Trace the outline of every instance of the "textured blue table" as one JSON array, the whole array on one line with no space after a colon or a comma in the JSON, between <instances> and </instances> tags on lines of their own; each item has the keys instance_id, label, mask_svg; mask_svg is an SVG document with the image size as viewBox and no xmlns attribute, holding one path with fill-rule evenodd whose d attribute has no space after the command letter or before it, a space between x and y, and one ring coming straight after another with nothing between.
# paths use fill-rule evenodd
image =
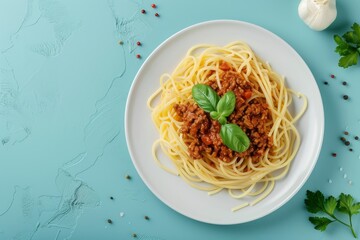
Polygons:
<instances>
[{"instance_id":1,"label":"textured blue table","mask_svg":"<svg viewBox=\"0 0 360 240\"><path fill-rule=\"evenodd\" d=\"M346 32L354 21L360 22L360 2L356 0L338 1L338 18L330 28L322 32L311 31L297 16L298 1L269 0L241 1L223 0L213 4L206 0L190 1L156 1L157 8L152 10L150 1L124 0L100 0L96 1L76 0L0 0L0 224L0 239L34 240L65 239L133 239L135 232L138 239L352 239L350 232L339 225L331 225L325 233L317 232L307 220L309 216L303 205L306 190L321 190L326 194L350 193L360 201L360 142L352 139L356 135L360 135L360 95L360 66L344 70L337 66L338 57L334 50L333 34ZM219 226L200 223L180 215L163 204L147 189L135 171L128 153L124 133L124 109L128 91L135 75L144 60L157 45L177 31L192 24L212 19L233 19L251 22L268 29L284 39L295 48L308 64L318 82L324 103L326 124L323 148L317 165L304 187L286 204L275 212L261 219L245 224L229 226ZM352 153L338 140L347 130L350 134ZM360 216L354 216L355 230L360 234ZM344 93L351 97L347 102L341 98ZM338 153L336 158L331 156L332 151ZM141 9L145 9L147 13L141 15ZM346 81L349 85L343 86L341 81ZM335 79L330 78L329 74L335 74ZM330 85L324 85L322 81L328 81ZM160 17L153 16L158 11Z\"/></svg>"}]
</instances>

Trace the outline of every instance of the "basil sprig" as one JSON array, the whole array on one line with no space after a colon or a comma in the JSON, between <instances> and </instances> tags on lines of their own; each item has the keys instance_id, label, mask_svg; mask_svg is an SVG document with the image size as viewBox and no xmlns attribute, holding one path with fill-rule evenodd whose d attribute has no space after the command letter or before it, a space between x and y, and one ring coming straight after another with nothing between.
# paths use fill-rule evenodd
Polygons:
<instances>
[{"instance_id":1,"label":"basil sprig","mask_svg":"<svg viewBox=\"0 0 360 240\"><path fill-rule=\"evenodd\" d=\"M210 86L203 84L195 84L192 89L192 95L195 101L201 109L202 108L205 112L210 113L210 117L215 120L219 121L221 125L220 135L222 140L225 145L234 151L238 152L242 152L247 150L250 145L250 141L245 133L238 125L234 124L227 124L227 117L234 111L236 102L236 98L234 92L230 91L225 94L220 98L214 90Z\"/></svg>"}]
</instances>

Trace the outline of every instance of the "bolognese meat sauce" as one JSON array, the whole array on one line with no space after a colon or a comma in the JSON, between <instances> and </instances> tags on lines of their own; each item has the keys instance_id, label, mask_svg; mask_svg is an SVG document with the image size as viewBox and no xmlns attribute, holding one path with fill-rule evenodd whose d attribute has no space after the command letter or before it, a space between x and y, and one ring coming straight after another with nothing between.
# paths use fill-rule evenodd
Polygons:
<instances>
[{"instance_id":1,"label":"bolognese meat sauce","mask_svg":"<svg viewBox=\"0 0 360 240\"><path fill-rule=\"evenodd\" d=\"M219 66L222 71L220 75L221 83L221 89L215 80L210 80L207 84L215 90L220 97L229 91L233 91L236 97L236 103L234 111L228 118L228 122L236 124L240 126L242 130L246 133L250 140L250 147L245 151L241 153L235 152L224 145L220 136L220 130L221 126L219 122L213 119L195 103L177 104L173 107L180 121L182 121L182 126L180 130L183 135L183 138L188 147L189 154L194 159L202 159L205 153L226 162L231 161L234 157L245 158L251 157L252 161L257 162L263 155L267 149L271 148L272 144L272 139L268 135L272 125L267 123L271 120L270 111L266 102L265 98L255 98L251 99L254 86L249 82L243 79L241 75L231 69L228 64L224 63Z\"/></svg>"}]
</instances>

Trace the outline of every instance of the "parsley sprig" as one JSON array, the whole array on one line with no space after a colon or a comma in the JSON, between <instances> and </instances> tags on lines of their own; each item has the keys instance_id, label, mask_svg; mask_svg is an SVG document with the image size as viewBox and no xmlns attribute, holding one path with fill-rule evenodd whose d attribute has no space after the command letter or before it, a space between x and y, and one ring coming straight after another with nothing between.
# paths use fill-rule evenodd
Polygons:
<instances>
[{"instance_id":1,"label":"parsley sprig","mask_svg":"<svg viewBox=\"0 0 360 240\"><path fill-rule=\"evenodd\" d=\"M329 195L326 199L320 191L313 192L308 190L306 194L305 204L308 212L316 214L317 213L323 213L329 217L323 217L317 216L313 217L309 217L309 221L313 224L316 230L325 231L328 225L334 222L338 222L350 229L354 237L357 238L352 222L352 216L360 213L360 202L355 202L354 198L349 194L341 193L338 198ZM341 220L338 215L341 213L347 214L349 219L348 223Z\"/></svg>"},{"instance_id":2,"label":"parsley sprig","mask_svg":"<svg viewBox=\"0 0 360 240\"><path fill-rule=\"evenodd\" d=\"M338 35L334 35L334 39L337 44L337 46L335 50L341 57L339 60L338 65L341 67L346 68L350 66L355 65L357 64L360 53L360 26L358 23L354 23L351 28L353 30L347 32L341 37Z\"/></svg>"}]
</instances>

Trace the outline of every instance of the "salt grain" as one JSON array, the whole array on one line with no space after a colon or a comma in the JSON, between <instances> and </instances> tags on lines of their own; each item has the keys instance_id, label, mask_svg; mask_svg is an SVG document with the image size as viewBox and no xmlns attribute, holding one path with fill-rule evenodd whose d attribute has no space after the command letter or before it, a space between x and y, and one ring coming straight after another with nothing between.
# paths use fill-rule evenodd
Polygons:
<instances>
[{"instance_id":1,"label":"salt grain","mask_svg":"<svg viewBox=\"0 0 360 240\"><path fill-rule=\"evenodd\" d=\"M345 180L347 178L347 174L344 174L343 177Z\"/></svg>"},{"instance_id":2,"label":"salt grain","mask_svg":"<svg viewBox=\"0 0 360 240\"><path fill-rule=\"evenodd\" d=\"M331 185L332 181L331 178L330 180L329 178L328 183L330 183Z\"/></svg>"},{"instance_id":3,"label":"salt grain","mask_svg":"<svg viewBox=\"0 0 360 240\"><path fill-rule=\"evenodd\" d=\"M339 171L343 171L343 168L341 167L340 166Z\"/></svg>"},{"instance_id":4,"label":"salt grain","mask_svg":"<svg viewBox=\"0 0 360 240\"><path fill-rule=\"evenodd\" d=\"M124 216L124 212L120 212L120 217L123 217Z\"/></svg>"}]
</instances>

